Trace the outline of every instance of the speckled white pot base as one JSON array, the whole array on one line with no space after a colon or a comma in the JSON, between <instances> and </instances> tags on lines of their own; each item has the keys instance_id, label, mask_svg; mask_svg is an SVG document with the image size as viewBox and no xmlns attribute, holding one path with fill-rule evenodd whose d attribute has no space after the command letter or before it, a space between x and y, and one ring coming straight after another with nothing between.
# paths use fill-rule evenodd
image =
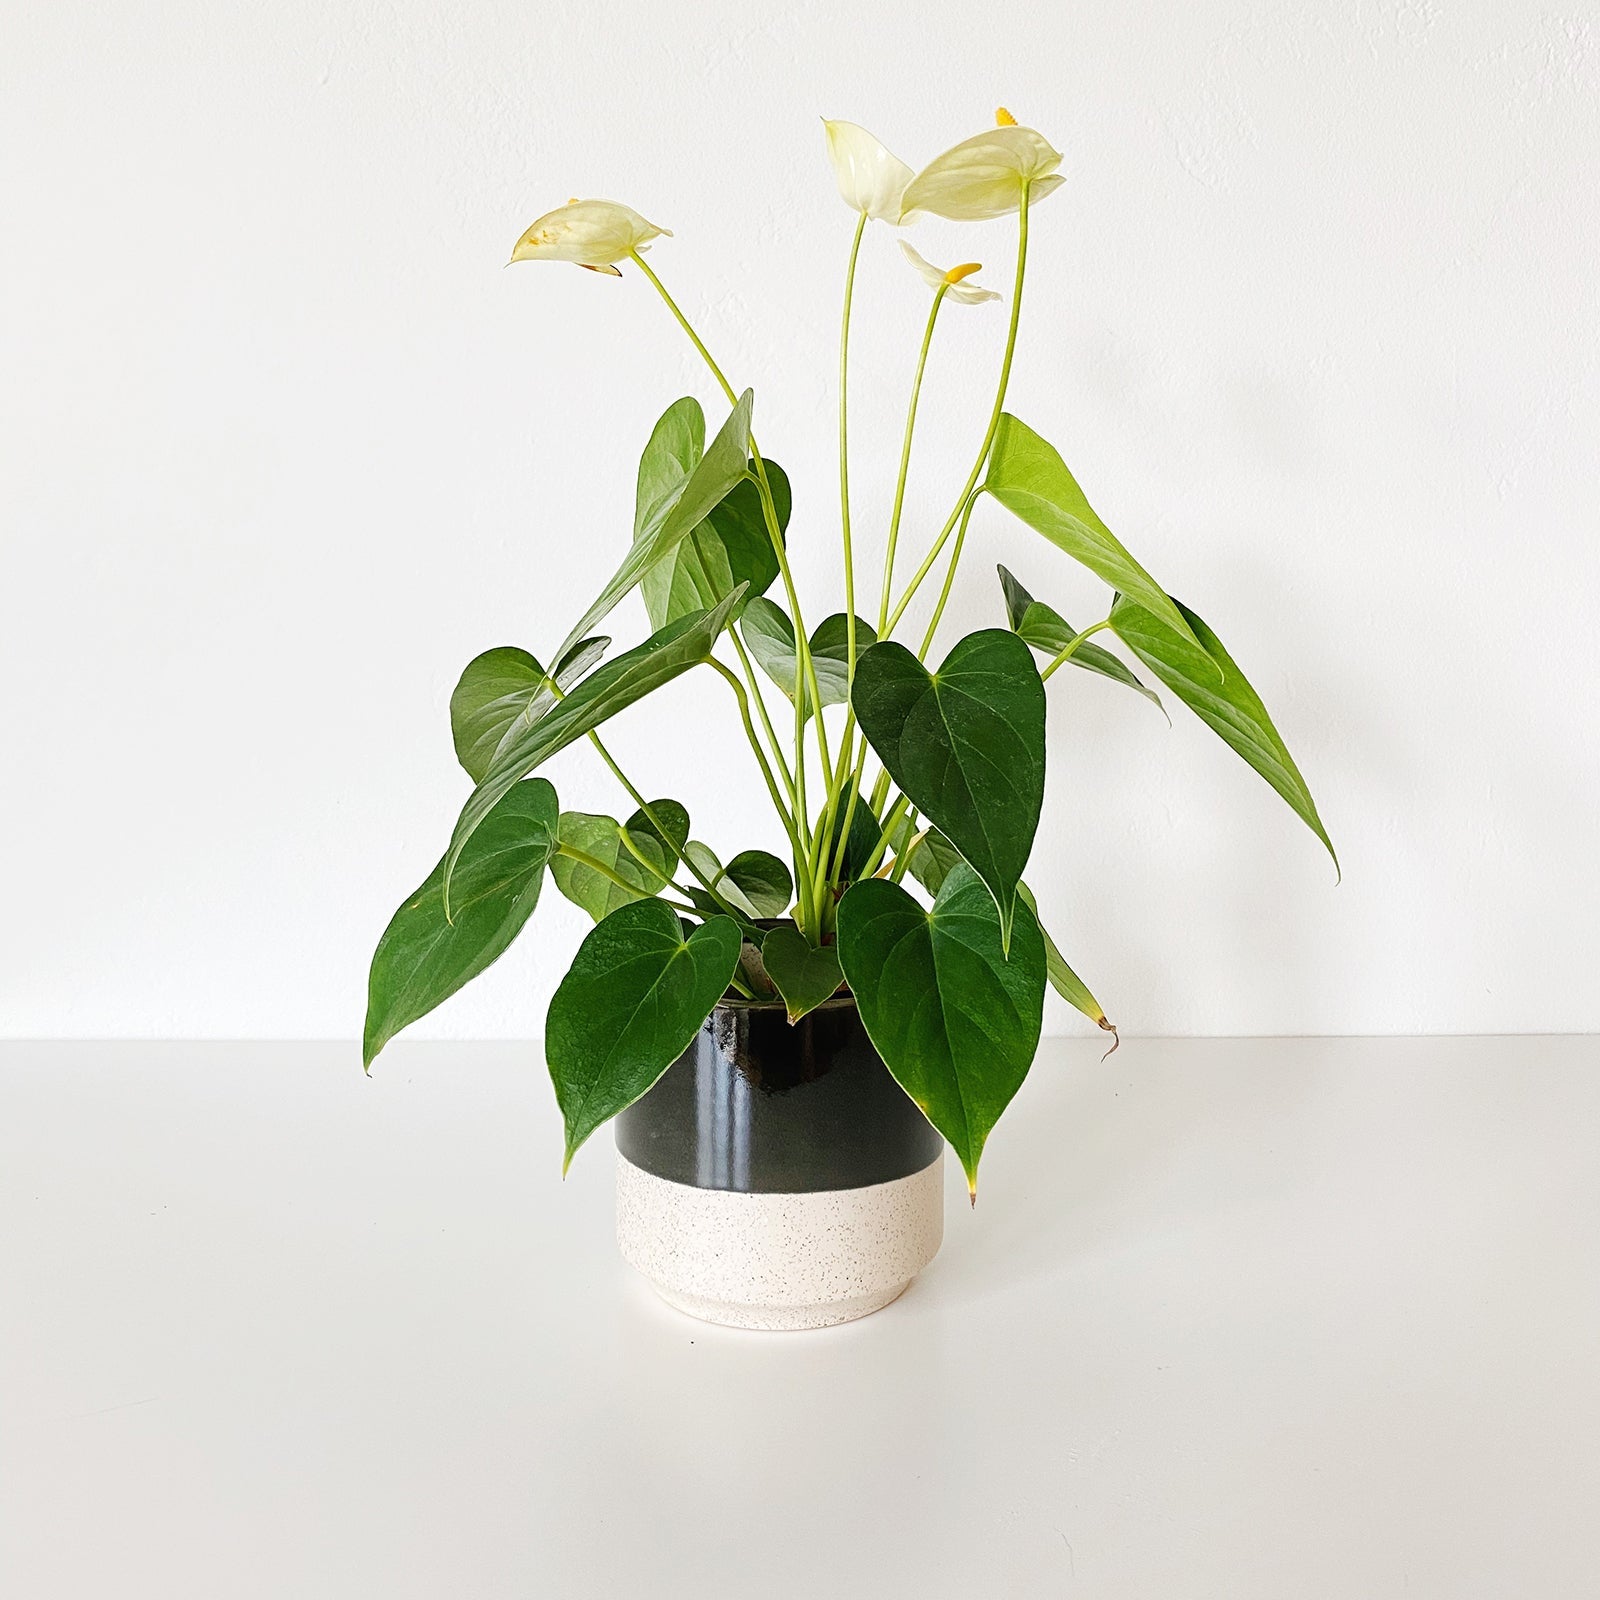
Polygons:
<instances>
[{"instance_id":1,"label":"speckled white pot base","mask_svg":"<svg viewBox=\"0 0 1600 1600\"><path fill-rule=\"evenodd\" d=\"M622 1256L645 1275L668 1304L703 1320L746 1329L783 1330L820 1328L854 1320L893 1302L937 1253L943 1234L943 1157L907 1178L867 1187L807 1193L755 1194L682 1185L648 1173L617 1155L617 1231Z\"/></svg>"}]
</instances>

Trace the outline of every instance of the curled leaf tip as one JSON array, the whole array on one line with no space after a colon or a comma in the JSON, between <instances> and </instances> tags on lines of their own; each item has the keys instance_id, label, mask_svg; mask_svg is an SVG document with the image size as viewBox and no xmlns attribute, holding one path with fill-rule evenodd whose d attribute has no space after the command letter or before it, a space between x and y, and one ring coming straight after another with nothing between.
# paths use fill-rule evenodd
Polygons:
<instances>
[{"instance_id":1,"label":"curled leaf tip","mask_svg":"<svg viewBox=\"0 0 1600 1600\"><path fill-rule=\"evenodd\" d=\"M1120 1035L1116 1026L1103 1016L1098 1021L1098 1025L1101 1029L1112 1033L1114 1042L1101 1059L1103 1063L1120 1048Z\"/></svg>"},{"instance_id":2,"label":"curled leaf tip","mask_svg":"<svg viewBox=\"0 0 1600 1600\"><path fill-rule=\"evenodd\" d=\"M1002 127L1010 127L1017 126L1017 120L1007 108L1001 106L996 109L995 115L996 125Z\"/></svg>"}]
</instances>

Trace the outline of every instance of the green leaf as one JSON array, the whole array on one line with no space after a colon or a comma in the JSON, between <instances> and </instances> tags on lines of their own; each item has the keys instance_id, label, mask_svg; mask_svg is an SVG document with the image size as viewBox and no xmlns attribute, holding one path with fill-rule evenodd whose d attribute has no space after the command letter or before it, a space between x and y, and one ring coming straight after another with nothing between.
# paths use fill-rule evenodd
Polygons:
<instances>
[{"instance_id":1,"label":"green leaf","mask_svg":"<svg viewBox=\"0 0 1600 1600\"><path fill-rule=\"evenodd\" d=\"M756 916L764 918L780 917L787 912L793 895L793 881L789 870L782 860L768 852L760 850L747 850L735 855L724 870L723 880L716 884L720 892L727 881L736 886Z\"/></svg>"},{"instance_id":2,"label":"green leaf","mask_svg":"<svg viewBox=\"0 0 1600 1600\"><path fill-rule=\"evenodd\" d=\"M689 834L690 822L687 810L681 803L671 799L650 801L648 812L642 808L634 812L624 825L629 834L636 839L647 837L658 843L671 867L675 868L682 855Z\"/></svg>"},{"instance_id":3,"label":"green leaf","mask_svg":"<svg viewBox=\"0 0 1600 1600\"><path fill-rule=\"evenodd\" d=\"M714 917L687 935L672 909L656 899L621 906L590 931L551 1001L545 1031L547 1061L565 1124L565 1171L576 1151L599 1126L644 1095L686 1048L725 991L738 962L741 940L737 926L727 917Z\"/></svg>"},{"instance_id":4,"label":"green leaf","mask_svg":"<svg viewBox=\"0 0 1600 1600\"><path fill-rule=\"evenodd\" d=\"M1034 599L1019 581L1002 565L997 567L1005 597L1010 626L1027 644L1052 660L1061 653L1077 635L1077 631L1052 608ZM1066 660L1066 664L1096 673L1133 689L1165 713L1160 697L1143 683L1120 658L1090 640L1080 644Z\"/></svg>"},{"instance_id":5,"label":"green leaf","mask_svg":"<svg viewBox=\"0 0 1600 1600\"><path fill-rule=\"evenodd\" d=\"M1100 520L1055 448L1012 415L1003 414L989 460L985 489L1018 517L1117 590L1127 594L1161 616L1179 633L1186 633L1187 624L1160 587Z\"/></svg>"},{"instance_id":6,"label":"green leaf","mask_svg":"<svg viewBox=\"0 0 1600 1600\"><path fill-rule=\"evenodd\" d=\"M482 778L502 740L515 723L531 724L558 702L557 689L565 691L599 660L611 641L607 637L583 639L563 656L552 681L533 655L517 647L498 647L482 653L466 666L451 697L450 708L453 740L459 761L475 782Z\"/></svg>"},{"instance_id":7,"label":"green leaf","mask_svg":"<svg viewBox=\"0 0 1600 1600\"><path fill-rule=\"evenodd\" d=\"M1047 975L1050 984L1061 997L1104 1030L1112 1032L1116 1041L1107 1054L1113 1053L1121 1041L1115 1026L1108 1020L1104 1011L1095 997L1066 961L1047 930L1040 926L1044 943ZM1027 885L1019 886L1019 895L1024 898L1037 917L1037 902Z\"/></svg>"},{"instance_id":8,"label":"green leaf","mask_svg":"<svg viewBox=\"0 0 1600 1600\"><path fill-rule=\"evenodd\" d=\"M636 530L636 537L621 565L556 653L561 657L640 583L645 573L687 537L745 474L753 393L746 390L703 456L676 482L668 483L673 464L683 464L665 448L651 475L651 484L661 484L660 498L648 507L646 525ZM682 412L670 428L674 449L681 449L692 434L692 417L686 425ZM662 418L646 452L648 456L668 418ZM641 463L641 494L645 485L646 471ZM672 416L682 401L667 413Z\"/></svg>"},{"instance_id":9,"label":"green leaf","mask_svg":"<svg viewBox=\"0 0 1600 1600\"><path fill-rule=\"evenodd\" d=\"M744 641L761 667L792 703L795 697L796 671L795 635L790 617L775 603L763 597L747 606L740 626ZM849 694L848 652L845 614L840 612L821 621L809 641L823 706L845 703ZM857 617L857 660L876 640L876 632L865 620ZM813 715L808 688L805 684L805 717Z\"/></svg>"},{"instance_id":10,"label":"green leaf","mask_svg":"<svg viewBox=\"0 0 1600 1600\"><path fill-rule=\"evenodd\" d=\"M686 617L657 632L650 639L587 676L562 702L531 724L513 727L461 811L445 861L445 889L448 906L455 863L474 831L504 793L544 761L621 710L707 658L737 598L735 594L712 611Z\"/></svg>"},{"instance_id":11,"label":"green leaf","mask_svg":"<svg viewBox=\"0 0 1600 1600\"><path fill-rule=\"evenodd\" d=\"M626 889L590 866L559 853L551 860L551 873L561 893L599 922L620 906L636 900L653 897L667 887L671 871L660 843L654 835L633 835L632 844L651 863L648 867L626 846L623 825L608 815L564 811L559 818L558 843L583 852L626 880L630 887Z\"/></svg>"},{"instance_id":12,"label":"green leaf","mask_svg":"<svg viewBox=\"0 0 1600 1600\"><path fill-rule=\"evenodd\" d=\"M978 1164L987 1136L1022 1083L1032 1063L1041 1030L1046 961L1039 925L1025 901L1016 908L1009 958L1002 950L999 918L991 895L970 869L962 865L947 878L930 911L899 886L877 878L852 885L838 908L838 946L841 963L870 1039L892 1074L957 1152L975 1196Z\"/></svg>"},{"instance_id":13,"label":"green leaf","mask_svg":"<svg viewBox=\"0 0 1600 1600\"><path fill-rule=\"evenodd\" d=\"M814 948L793 924L785 923L769 931L761 945L762 966L785 1003L788 1020L791 1025L835 994L844 980L835 945Z\"/></svg>"},{"instance_id":14,"label":"green leaf","mask_svg":"<svg viewBox=\"0 0 1600 1600\"><path fill-rule=\"evenodd\" d=\"M711 607L742 582L746 585L744 605L768 589L779 573L779 564L764 515L759 487L750 477L736 484L723 501L687 536L645 573L640 587L653 626L659 627L693 610ZM790 502L789 482L779 465L770 461L766 464L781 531L787 525Z\"/></svg>"},{"instance_id":15,"label":"green leaf","mask_svg":"<svg viewBox=\"0 0 1600 1600\"><path fill-rule=\"evenodd\" d=\"M712 887L714 895L699 886L688 891L692 902L705 913L732 912L749 931L763 914L737 883L733 881L713 850L702 842L691 840L684 846L683 857ZM718 905L718 896L724 904Z\"/></svg>"},{"instance_id":16,"label":"green leaf","mask_svg":"<svg viewBox=\"0 0 1600 1600\"><path fill-rule=\"evenodd\" d=\"M659 418L641 456L636 481L635 542L661 525L704 455L705 421L700 403L690 395L673 402Z\"/></svg>"},{"instance_id":17,"label":"green leaf","mask_svg":"<svg viewBox=\"0 0 1600 1600\"><path fill-rule=\"evenodd\" d=\"M489 812L457 864L453 922L446 919L443 900L443 860L395 913L379 942L372 960L363 1044L363 1064L368 1067L391 1037L444 1001L499 957L514 939L538 902L544 869L556 845L558 801L553 787L543 778L514 785Z\"/></svg>"},{"instance_id":18,"label":"green leaf","mask_svg":"<svg viewBox=\"0 0 1600 1600\"><path fill-rule=\"evenodd\" d=\"M1029 858L1042 807L1045 765L1045 692L1029 648L1013 633L994 629L974 633L959 641L931 676L911 652L892 640L874 645L859 660L852 701L860 727L891 775L918 811L939 827L989 887L999 908L1003 943L1008 944L1017 886Z\"/></svg>"},{"instance_id":19,"label":"green leaf","mask_svg":"<svg viewBox=\"0 0 1600 1600\"><path fill-rule=\"evenodd\" d=\"M856 804L850 815L850 825L843 858L843 879L847 882L860 877L877 849L882 833L880 821L871 809L868 796L858 793ZM841 794L839 806L832 821L829 844L829 860L836 854L845 811L848 807L848 792Z\"/></svg>"},{"instance_id":20,"label":"green leaf","mask_svg":"<svg viewBox=\"0 0 1600 1600\"><path fill-rule=\"evenodd\" d=\"M818 681L818 688L823 706L847 703L850 692L848 660L847 619L844 612L832 614L817 625L809 642ZM856 651L858 663L865 650L877 642L876 631L859 615L856 620Z\"/></svg>"},{"instance_id":21,"label":"green leaf","mask_svg":"<svg viewBox=\"0 0 1600 1600\"><path fill-rule=\"evenodd\" d=\"M1338 859L1307 786L1258 695L1204 620L1178 601L1168 602L1181 612L1186 626L1181 634L1168 627L1163 620L1125 596L1118 596L1111 612L1114 631L1155 674L1283 797L1325 845L1338 870Z\"/></svg>"},{"instance_id":22,"label":"green leaf","mask_svg":"<svg viewBox=\"0 0 1600 1600\"><path fill-rule=\"evenodd\" d=\"M910 856L909 872L930 893L936 895L952 871L962 864L961 856L946 836L936 828L930 827L923 831Z\"/></svg>"}]
</instances>

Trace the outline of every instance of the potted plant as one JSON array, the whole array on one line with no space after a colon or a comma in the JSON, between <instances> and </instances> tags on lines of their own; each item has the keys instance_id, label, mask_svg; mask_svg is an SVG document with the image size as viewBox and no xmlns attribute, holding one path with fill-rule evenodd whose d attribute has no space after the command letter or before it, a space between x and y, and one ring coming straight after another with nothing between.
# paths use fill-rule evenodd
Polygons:
<instances>
[{"instance_id":1,"label":"potted plant","mask_svg":"<svg viewBox=\"0 0 1600 1600\"><path fill-rule=\"evenodd\" d=\"M635 523L618 568L553 652L495 647L468 663L450 701L455 750L473 784L439 864L389 921L371 964L364 1060L496 960L535 911L546 877L595 921L549 1006L544 1049L565 1126L566 1164L603 1123L616 1119L619 1241L670 1302L711 1320L752 1327L809 1327L850 1320L891 1301L939 1248L942 1150L952 1146L974 1195L983 1143L1024 1080L1037 1049L1046 984L1105 1029L1105 1012L1050 939L1024 878L1044 802L1047 684L1063 666L1099 674L1160 705L1143 671L1193 711L1264 777L1333 851L1306 785L1249 681L1202 618L1166 592L1100 519L1054 447L1004 407L1020 322L1032 209L1063 184L1058 151L1002 110L995 125L913 172L859 126L824 124L840 192L856 218L846 271L840 346L839 513L845 609L811 624L789 571L789 481L756 444L752 391L736 389L644 256L665 230L611 201L573 200L535 221L516 244L513 261L563 261L619 277L625 265L652 286L707 366L729 408L710 440L699 402L680 398L661 415L639 461ZM985 434L940 529L901 562L901 519L925 363L944 308L996 300L967 263L942 271L901 243L928 299L876 595L861 606L851 524L846 389L853 281L869 221L900 228L924 213L964 222L1014 216L1016 245L1007 330ZM598 730L616 714L696 668L717 673L771 800L784 855L753 847L720 854L693 836L688 809L674 798L651 798L613 758ZM985 495L1110 587L1105 616L1077 629L1001 567L996 622L931 655L975 505ZM579 739L593 743L625 796L620 817L563 810L543 768ZM619 654L597 629L638 590L653 632ZM913 600L938 594L922 631L899 636Z\"/></svg>"}]
</instances>

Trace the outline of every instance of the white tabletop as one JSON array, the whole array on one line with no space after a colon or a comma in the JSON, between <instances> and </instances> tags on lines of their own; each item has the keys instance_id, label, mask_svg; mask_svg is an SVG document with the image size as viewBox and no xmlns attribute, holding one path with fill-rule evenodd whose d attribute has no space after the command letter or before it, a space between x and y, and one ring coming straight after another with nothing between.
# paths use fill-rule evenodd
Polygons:
<instances>
[{"instance_id":1,"label":"white tabletop","mask_svg":"<svg viewBox=\"0 0 1600 1600\"><path fill-rule=\"evenodd\" d=\"M620 1597L1098 1597L1102 1600L1346 1600L1594 1597L1600 1575L1600 1040L1439 1040L1130 1041L1104 1066L1094 1041L1049 1044L990 1146L975 1214L952 1184L944 1252L897 1305L850 1327L811 1334L732 1334L671 1313L618 1260L611 1240L610 1141L599 1137L560 1183L558 1125L537 1046L395 1045L366 1081L352 1045L13 1045L0 1048L0 1591L10 1600L314 1600Z\"/></svg>"}]
</instances>

